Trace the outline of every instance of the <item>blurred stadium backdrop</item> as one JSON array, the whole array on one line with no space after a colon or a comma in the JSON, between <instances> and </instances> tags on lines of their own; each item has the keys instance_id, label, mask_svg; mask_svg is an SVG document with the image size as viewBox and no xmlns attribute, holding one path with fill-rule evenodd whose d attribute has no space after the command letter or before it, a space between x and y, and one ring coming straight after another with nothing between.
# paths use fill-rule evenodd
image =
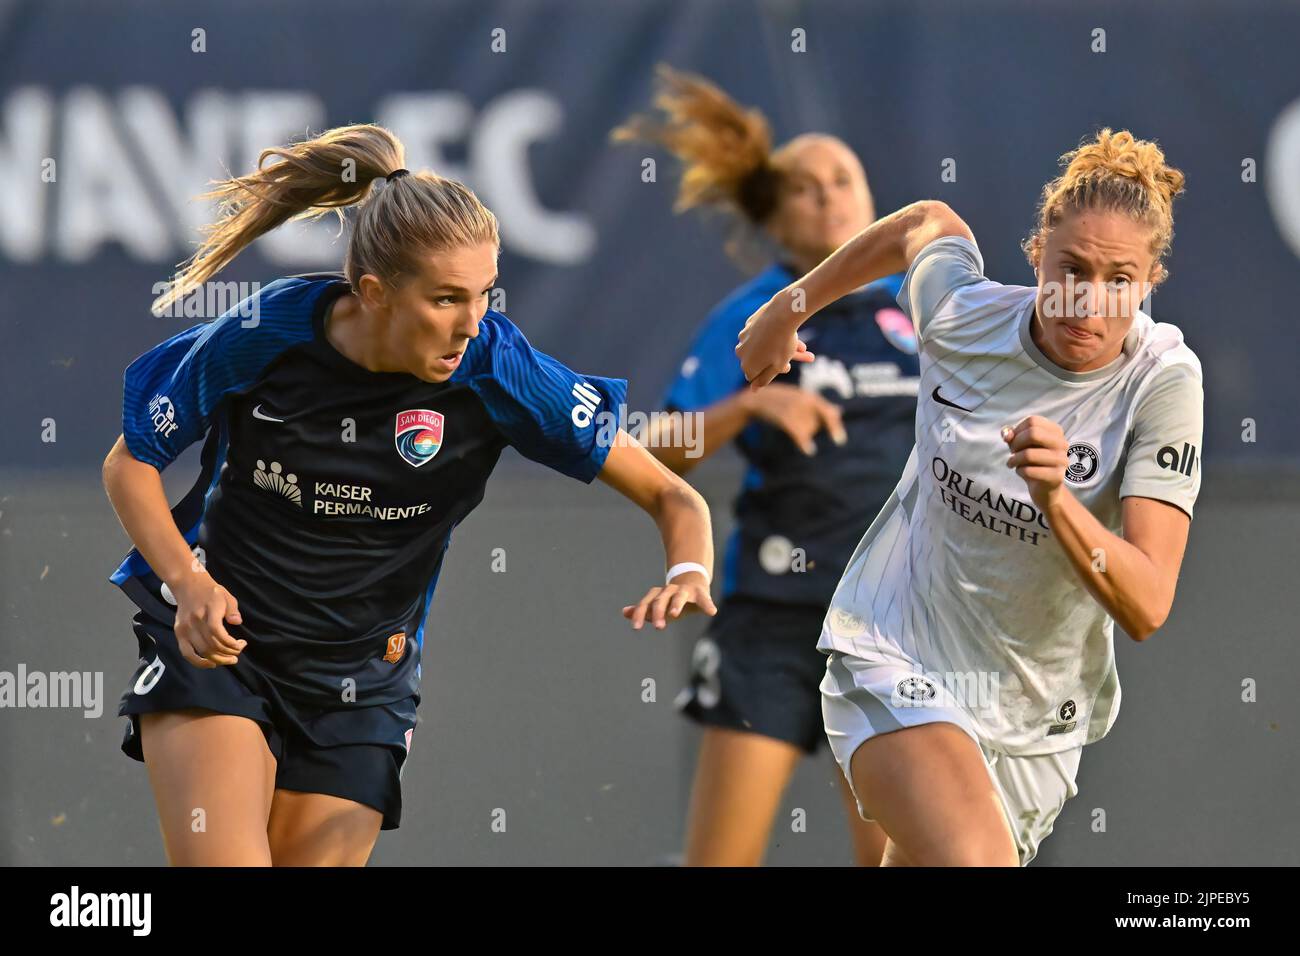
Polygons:
<instances>
[{"instance_id":1,"label":"blurred stadium backdrop","mask_svg":"<svg viewBox=\"0 0 1300 956\"><path fill-rule=\"evenodd\" d=\"M863 156L881 215L917 198L943 198L973 226L992 278L1029 285L1034 277L1018 248L1058 156L1102 124L1156 139L1187 177L1167 283L1149 311L1180 326L1205 366L1205 478L1173 616L1149 644L1116 639L1125 704L1113 732L1084 752L1079 787L1033 865L1300 863L1297 569L1300 565L1300 314L1300 73L1295 69L1300 3L1277 0L1099 0L1083 5L1055 0L551 0L90 2L0 1L0 430L0 669L102 672L101 715L66 709L0 709L0 864L156 864L165 861L145 769L120 755L117 698L135 662L129 603L105 580L129 545L100 489L99 465L120 429L121 374L130 359L193 321L149 315L154 289L188 253L211 209L189 201L214 176L250 169L260 150L342 123L379 122L400 135L410 166L466 180L503 221L502 308L538 346L580 371L630 379L629 408L653 411L698 321L741 278L722 253L723 224L672 215L673 176L661 155L656 183L642 181L643 148L609 145L608 130L647 101L656 62L701 72L770 116L779 140L808 129L838 134ZM429 621L420 730L414 736L401 834L380 837L374 864L651 864L679 852L696 732L672 708L702 618L656 633L632 633L618 613L662 573L654 526L607 488L570 482L507 452L483 504L456 534ZM768 859L771 864L847 864L851 857L831 760L824 751L794 778ZM218 278L251 282L341 266L343 242L330 220L265 236ZM741 469L729 452L691 475L712 503L719 545ZM196 455L166 474L172 493L189 487ZM492 549L505 548L507 573L490 572ZM793 809L807 810L807 833L790 832ZM491 832L496 807L510 814L507 833ZM642 701L645 679L656 681L656 702Z\"/></svg>"}]
</instances>

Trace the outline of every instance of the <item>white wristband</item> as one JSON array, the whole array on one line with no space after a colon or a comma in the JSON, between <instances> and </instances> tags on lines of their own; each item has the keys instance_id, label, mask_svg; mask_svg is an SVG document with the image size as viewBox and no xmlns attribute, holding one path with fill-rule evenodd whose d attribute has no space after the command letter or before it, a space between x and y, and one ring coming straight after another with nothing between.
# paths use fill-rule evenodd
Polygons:
<instances>
[{"instance_id":1,"label":"white wristband","mask_svg":"<svg viewBox=\"0 0 1300 956\"><path fill-rule=\"evenodd\" d=\"M680 574L692 571L697 571L705 576L706 582L710 580L710 576L706 567L701 564L693 562L682 562L671 567L668 571L666 577L666 583L671 583L672 579Z\"/></svg>"}]
</instances>

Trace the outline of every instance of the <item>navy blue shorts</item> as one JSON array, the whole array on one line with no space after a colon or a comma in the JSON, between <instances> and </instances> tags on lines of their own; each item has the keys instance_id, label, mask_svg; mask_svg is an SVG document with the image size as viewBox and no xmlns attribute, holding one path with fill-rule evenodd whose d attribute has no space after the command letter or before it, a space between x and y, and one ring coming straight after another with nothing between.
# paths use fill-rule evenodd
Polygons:
<instances>
[{"instance_id":1,"label":"navy blue shorts","mask_svg":"<svg viewBox=\"0 0 1300 956\"><path fill-rule=\"evenodd\" d=\"M203 670L182 658L172 627L140 612L132 619L142 659L121 699L118 714L130 718L121 748L132 759L143 760L139 714L193 708L246 717L258 723L277 762L275 787L279 789L333 795L371 807L383 815L382 830L397 829L401 818L401 773L416 725L417 696L392 703L325 708L285 698L274 679L256 665L250 644L236 664Z\"/></svg>"},{"instance_id":2,"label":"navy blue shorts","mask_svg":"<svg viewBox=\"0 0 1300 956\"><path fill-rule=\"evenodd\" d=\"M738 597L725 600L704 636L697 642L692 659L690 682L677 699L676 704L686 715L703 724L751 732L794 744L811 755L826 741L819 686L826 670L826 655L816 648L826 610L819 606L782 604Z\"/></svg>"}]
</instances>

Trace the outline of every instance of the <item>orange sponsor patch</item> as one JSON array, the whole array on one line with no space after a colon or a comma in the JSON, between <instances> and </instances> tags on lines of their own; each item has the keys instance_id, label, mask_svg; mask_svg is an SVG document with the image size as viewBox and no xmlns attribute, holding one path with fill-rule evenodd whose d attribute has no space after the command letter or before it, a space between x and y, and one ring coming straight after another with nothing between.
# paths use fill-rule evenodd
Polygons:
<instances>
[{"instance_id":1,"label":"orange sponsor patch","mask_svg":"<svg viewBox=\"0 0 1300 956\"><path fill-rule=\"evenodd\" d=\"M403 632L390 636L387 640L387 650L383 658L384 661L393 664L399 663L404 654L406 645L406 634Z\"/></svg>"}]
</instances>

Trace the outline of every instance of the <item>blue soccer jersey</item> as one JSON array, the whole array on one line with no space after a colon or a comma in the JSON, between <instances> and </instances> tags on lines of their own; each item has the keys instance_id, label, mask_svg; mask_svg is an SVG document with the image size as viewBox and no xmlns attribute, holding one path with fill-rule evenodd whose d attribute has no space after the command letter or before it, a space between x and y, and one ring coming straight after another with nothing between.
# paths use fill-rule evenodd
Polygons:
<instances>
[{"instance_id":1,"label":"blue soccer jersey","mask_svg":"<svg viewBox=\"0 0 1300 956\"><path fill-rule=\"evenodd\" d=\"M243 655L278 681L288 696L330 707L351 690L357 703L388 703L416 693L425 620L452 529L481 501L487 479L506 445L560 472L589 483L603 467L610 444L599 420L625 402L626 381L578 374L539 350L502 314L488 310L450 380L433 385L405 373L374 373L348 360L327 341L324 332L329 306L350 289L342 274L324 273L278 279L261 289L254 309L245 302L215 321L179 333L134 361L125 372L123 434L131 455L162 470L186 447L205 436L199 481L172 513L177 525L213 577L238 600L243 623L231 632L249 641ZM168 624L174 619L174 598L134 549L111 578L148 614Z\"/></svg>"},{"instance_id":2,"label":"blue soccer jersey","mask_svg":"<svg viewBox=\"0 0 1300 956\"><path fill-rule=\"evenodd\" d=\"M775 380L816 392L840 407L849 442L838 447L824 431L816 436L816 456L806 457L782 429L756 420L738 434L735 444L749 465L735 508L736 525L725 549L723 596L740 595L791 604L826 606L858 541L894 489L913 445L919 365L913 324L895 303L902 276L890 276L845 297L815 314L799 330L816 360L798 364ZM707 317L664 400L665 408L686 411L699 411L745 388L746 381L734 348L748 317L799 276L777 263L729 295Z\"/></svg>"}]
</instances>

